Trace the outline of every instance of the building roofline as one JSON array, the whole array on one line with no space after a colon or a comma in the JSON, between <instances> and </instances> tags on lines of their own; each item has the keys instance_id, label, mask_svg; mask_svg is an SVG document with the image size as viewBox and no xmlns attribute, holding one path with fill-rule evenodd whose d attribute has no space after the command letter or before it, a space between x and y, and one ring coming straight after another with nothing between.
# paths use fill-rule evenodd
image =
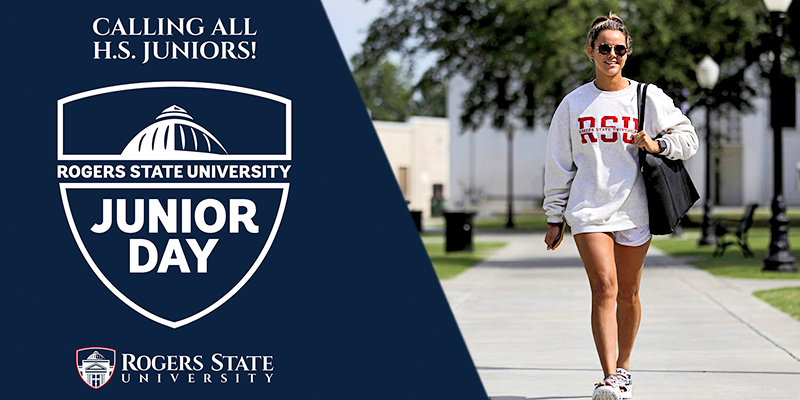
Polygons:
<instances>
[{"instance_id":1,"label":"building roofline","mask_svg":"<svg viewBox=\"0 0 800 400\"><path fill-rule=\"evenodd\" d=\"M442 126L443 127L450 127L450 122L448 118L429 117L413 116L404 122L372 120L375 128L394 129L409 130L413 129L413 126L422 124Z\"/></svg>"},{"instance_id":2,"label":"building roofline","mask_svg":"<svg viewBox=\"0 0 800 400\"><path fill-rule=\"evenodd\" d=\"M373 120L373 125L377 128L391 129L406 130L411 130L412 126L406 122L384 121L377 121Z\"/></svg>"},{"instance_id":3,"label":"building roofline","mask_svg":"<svg viewBox=\"0 0 800 400\"><path fill-rule=\"evenodd\" d=\"M442 125L450 125L450 122L448 118L435 117L417 116L411 116L406 122L413 123L439 124Z\"/></svg>"}]
</instances>

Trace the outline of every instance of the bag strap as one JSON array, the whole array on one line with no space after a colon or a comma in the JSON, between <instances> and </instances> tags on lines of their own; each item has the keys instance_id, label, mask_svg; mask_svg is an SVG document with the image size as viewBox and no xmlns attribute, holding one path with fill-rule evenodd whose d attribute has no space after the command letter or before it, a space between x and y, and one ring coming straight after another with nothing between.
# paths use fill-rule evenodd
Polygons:
<instances>
[{"instance_id":1,"label":"bag strap","mask_svg":"<svg viewBox=\"0 0 800 400\"><path fill-rule=\"evenodd\" d=\"M647 87L649 86L649 83L639 83L637 89L637 94L638 118L640 131L644 130L645 124L646 98Z\"/></svg>"},{"instance_id":2,"label":"bag strap","mask_svg":"<svg viewBox=\"0 0 800 400\"><path fill-rule=\"evenodd\" d=\"M637 87L637 96L638 118L638 123L639 131L644 130L645 124L646 96L647 87L649 86L649 83L639 83ZM647 153L645 150L639 149L639 161L641 166Z\"/></svg>"}]
</instances>

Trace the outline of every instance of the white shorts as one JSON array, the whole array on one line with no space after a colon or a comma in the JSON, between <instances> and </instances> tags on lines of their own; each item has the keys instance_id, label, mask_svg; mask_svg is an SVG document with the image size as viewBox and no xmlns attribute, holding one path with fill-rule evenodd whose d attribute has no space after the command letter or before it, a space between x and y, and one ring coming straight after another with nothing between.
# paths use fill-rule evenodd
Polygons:
<instances>
[{"instance_id":1,"label":"white shorts","mask_svg":"<svg viewBox=\"0 0 800 400\"><path fill-rule=\"evenodd\" d=\"M652 236L649 229L649 225L643 226L621 231L612 232L615 242L621 245L634 247L644 245Z\"/></svg>"}]
</instances>

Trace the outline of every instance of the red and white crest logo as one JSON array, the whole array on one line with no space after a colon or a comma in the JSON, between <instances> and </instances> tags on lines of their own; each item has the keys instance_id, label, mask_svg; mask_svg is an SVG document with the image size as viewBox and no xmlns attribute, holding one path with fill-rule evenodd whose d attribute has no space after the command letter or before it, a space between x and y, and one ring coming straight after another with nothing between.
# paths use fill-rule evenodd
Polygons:
<instances>
[{"instance_id":1,"label":"red and white crest logo","mask_svg":"<svg viewBox=\"0 0 800 400\"><path fill-rule=\"evenodd\" d=\"M102 347L89 347L76 350L76 365L81 379L88 385L94 389L98 389L106 384L110 379L114 372L116 361L116 350Z\"/></svg>"}]
</instances>

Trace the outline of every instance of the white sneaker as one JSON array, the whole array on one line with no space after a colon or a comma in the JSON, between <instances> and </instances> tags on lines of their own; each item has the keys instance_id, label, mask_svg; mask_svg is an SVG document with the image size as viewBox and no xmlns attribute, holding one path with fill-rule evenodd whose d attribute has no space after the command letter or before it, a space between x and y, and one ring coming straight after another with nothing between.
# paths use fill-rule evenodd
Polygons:
<instances>
[{"instance_id":1,"label":"white sneaker","mask_svg":"<svg viewBox=\"0 0 800 400\"><path fill-rule=\"evenodd\" d=\"M592 400L621 400L621 394L619 385L620 383L617 377L613 374L608 374L602 382L597 383L592 396Z\"/></svg>"},{"instance_id":2,"label":"white sneaker","mask_svg":"<svg viewBox=\"0 0 800 400\"><path fill-rule=\"evenodd\" d=\"M615 373L619 376L621 397L623 399L632 399L632 390L633 386L630 372L623 368L617 368Z\"/></svg>"}]
</instances>

